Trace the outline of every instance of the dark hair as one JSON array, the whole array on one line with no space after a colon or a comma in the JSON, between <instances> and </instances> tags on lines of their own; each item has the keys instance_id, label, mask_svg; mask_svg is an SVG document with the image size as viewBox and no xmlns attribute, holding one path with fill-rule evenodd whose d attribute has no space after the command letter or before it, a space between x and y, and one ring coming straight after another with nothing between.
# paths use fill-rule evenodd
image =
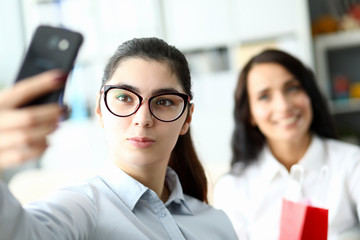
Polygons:
<instances>
[{"instance_id":1,"label":"dark hair","mask_svg":"<svg viewBox=\"0 0 360 240\"><path fill-rule=\"evenodd\" d=\"M183 88L192 100L193 96L191 89L191 77L188 63L185 57L178 49L173 46L168 45L165 41L157 38L140 38L130 40L119 46L113 55L109 60L105 68L102 83L102 87L111 78L120 63L130 58L141 58L147 60L153 60L166 63L177 77ZM191 136L190 128L187 133L179 137L170 157L169 166L176 171L179 177L184 193L194 197L202 201L207 202L207 181L204 169L195 151Z\"/></svg>"},{"instance_id":2,"label":"dark hair","mask_svg":"<svg viewBox=\"0 0 360 240\"><path fill-rule=\"evenodd\" d=\"M259 129L251 124L250 119L251 114L250 111L247 87L248 75L253 66L262 63L275 63L279 64L288 70L301 84L311 101L313 119L310 128L311 131L322 137L329 138L337 138L332 118L325 100L321 94L316 83L314 73L299 60L293 56L281 50L268 49L251 58L243 68L239 76L235 92L235 107L234 111L235 127L232 138L232 155L231 166L241 162L246 167L256 160L266 140L265 137Z\"/></svg>"}]
</instances>

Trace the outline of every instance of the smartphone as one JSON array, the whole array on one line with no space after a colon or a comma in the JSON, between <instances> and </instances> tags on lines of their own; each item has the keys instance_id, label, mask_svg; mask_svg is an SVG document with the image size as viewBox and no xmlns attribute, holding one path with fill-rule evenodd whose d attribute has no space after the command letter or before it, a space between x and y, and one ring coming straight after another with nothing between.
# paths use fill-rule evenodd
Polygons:
<instances>
[{"instance_id":1,"label":"smartphone","mask_svg":"<svg viewBox=\"0 0 360 240\"><path fill-rule=\"evenodd\" d=\"M81 33L58 27L41 25L36 30L33 36L15 81L16 82L43 72L53 69L60 69L66 74L70 73L72 69L79 50L83 42L83 37ZM62 104L65 87L43 96L23 106L25 106L55 102Z\"/></svg>"}]
</instances>

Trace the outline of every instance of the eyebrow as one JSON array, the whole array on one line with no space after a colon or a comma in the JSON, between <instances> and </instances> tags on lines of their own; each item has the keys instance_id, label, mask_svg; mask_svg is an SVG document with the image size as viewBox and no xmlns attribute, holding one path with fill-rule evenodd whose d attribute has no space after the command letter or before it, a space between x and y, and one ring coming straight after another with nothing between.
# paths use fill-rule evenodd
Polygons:
<instances>
[{"instance_id":1,"label":"eyebrow","mask_svg":"<svg viewBox=\"0 0 360 240\"><path fill-rule=\"evenodd\" d=\"M298 83L302 84L294 77L292 78L291 78L285 82L286 83L282 86L286 87L294 83ZM266 88L262 89L256 93L259 95L266 93L268 90L269 92L269 88Z\"/></svg>"},{"instance_id":2,"label":"eyebrow","mask_svg":"<svg viewBox=\"0 0 360 240\"><path fill-rule=\"evenodd\" d=\"M161 88L163 89L158 89L153 91L152 94L153 95L165 93L179 93L179 91L173 88Z\"/></svg>"},{"instance_id":3,"label":"eyebrow","mask_svg":"<svg viewBox=\"0 0 360 240\"><path fill-rule=\"evenodd\" d=\"M284 85L285 86L291 85L291 84L295 83L299 83L301 86L301 84L296 78L292 78L288 80Z\"/></svg>"},{"instance_id":4,"label":"eyebrow","mask_svg":"<svg viewBox=\"0 0 360 240\"><path fill-rule=\"evenodd\" d=\"M152 91L152 95L155 95L165 93L179 93L179 91L174 88L159 88L161 89L157 89ZM126 84L117 84L119 85L115 85L117 86L126 88L138 93L139 95L140 93L140 89L134 86Z\"/></svg>"},{"instance_id":5,"label":"eyebrow","mask_svg":"<svg viewBox=\"0 0 360 240\"><path fill-rule=\"evenodd\" d=\"M266 89L263 89L257 92L256 95L257 96L262 96L262 95L267 93L269 90L269 88L264 88Z\"/></svg>"}]
</instances>

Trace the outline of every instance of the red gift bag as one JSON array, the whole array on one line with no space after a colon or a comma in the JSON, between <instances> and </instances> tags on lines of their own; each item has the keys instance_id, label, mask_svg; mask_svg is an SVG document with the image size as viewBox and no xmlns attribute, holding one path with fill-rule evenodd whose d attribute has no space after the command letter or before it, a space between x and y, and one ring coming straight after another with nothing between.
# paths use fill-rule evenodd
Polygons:
<instances>
[{"instance_id":1,"label":"red gift bag","mask_svg":"<svg viewBox=\"0 0 360 240\"><path fill-rule=\"evenodd\" d=\"M298 203L283 199L282 205L282 209L280 227L280 235L279 240L327 240L328 222L328 211L327 209L310 206L304 203Z\"/></svg>"}]
</instances>

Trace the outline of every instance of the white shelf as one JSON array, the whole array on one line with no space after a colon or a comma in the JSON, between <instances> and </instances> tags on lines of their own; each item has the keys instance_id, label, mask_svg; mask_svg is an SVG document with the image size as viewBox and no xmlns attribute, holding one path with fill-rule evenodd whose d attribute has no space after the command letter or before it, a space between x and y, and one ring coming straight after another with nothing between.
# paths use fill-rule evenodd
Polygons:
<instances>
[{"instance_id":1,"label":"white shelf","mask_svg":"<svg viewBox=\"0 0 360 240\"><path fill-rule=\"evenodd\" d=\"M315 52L316 60L317 78L319 86L325 97L329 99L330 110L331 109L333 113L346 113L360 111L360 100L349 98L351 99L340 100L332 99L332 78L331 73L334 72L334 66L330 67L330 62L329 53L336 51L341 52L342 50L347 51L353 47L355 52L355 50L360 51L360 30L354 30L348 31L339 32L328 34L320 35L315 38ZM349 65L350 64L354 64L354 59L348 59L344 60L350 63L342 62L341 64ZM349 83L360 80L360 79L352 79ZM346 69L344 69L344 73L340 73L346 75Z\"/></svg>"},{"instance_id":2,"label":"white shelf","mask_svg":"<svg viewBox=\"0 0 360 240\"><path fill-rule=\"evenodd\" d=\"M358 46L360 43L360 30L353 30L349 31L344 31L333 33L320 35L316 36L315 40L315 44L317 48L324 49L324 48L329 49L334 49L346 47Z\"/></svg>"},{"instance_id":3,"label":"white shelf","mask_svg":"<svg viewBox=\"0 0 360 240\"><path fill-rule=\"evenodd\" d=\"M360 112L360 99L350 98L351 99L347 99L330 101L330 110L334 113L340 114L343 113Z\"/></svg>"}]
</instances>

